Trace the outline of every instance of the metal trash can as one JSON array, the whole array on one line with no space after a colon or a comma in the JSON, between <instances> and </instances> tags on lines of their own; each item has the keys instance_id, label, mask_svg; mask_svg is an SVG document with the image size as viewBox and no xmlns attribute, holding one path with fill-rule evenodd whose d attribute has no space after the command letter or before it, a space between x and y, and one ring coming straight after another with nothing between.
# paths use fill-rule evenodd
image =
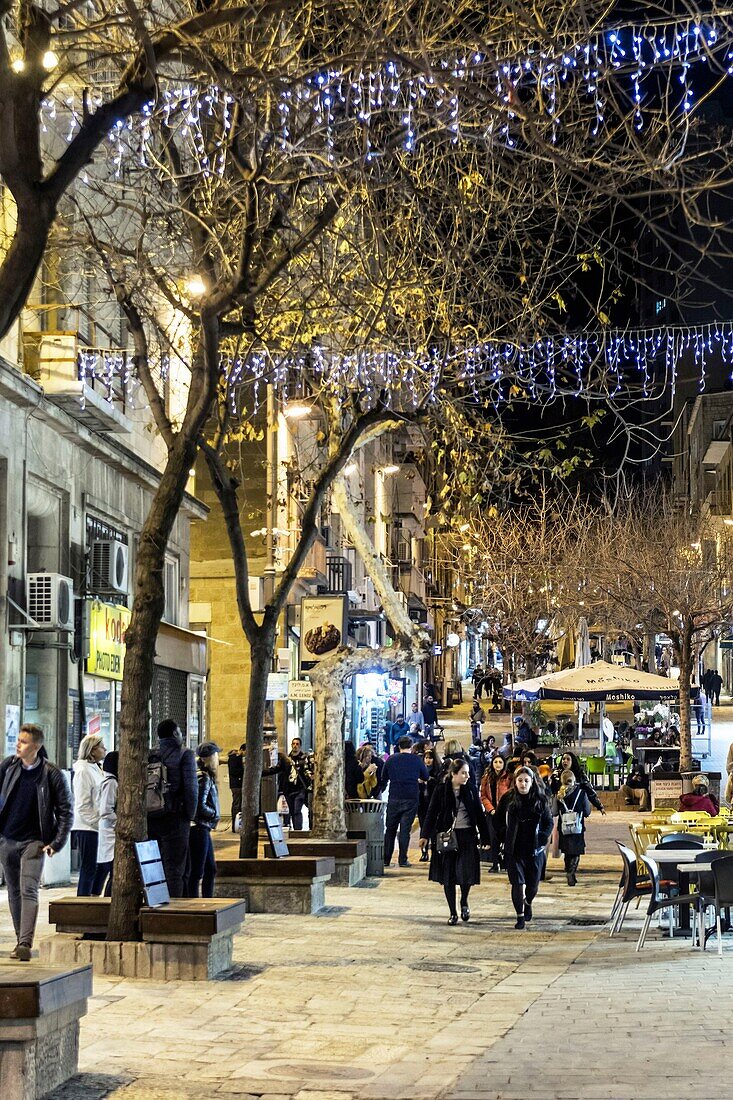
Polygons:
<instances>
[{"instance_id":1,"label":"metal trash can","mask_svg":"<svg viewBox=\"0 0 733 1100\"><path fill-rule=\"evenodd\" d=\"M384 855L385 803L378 799L369 799L365 800L346 800L347 828L350 832L365 832L367 844L367 876L382 876L384 872Z\"/></svg>"}]
</instances>

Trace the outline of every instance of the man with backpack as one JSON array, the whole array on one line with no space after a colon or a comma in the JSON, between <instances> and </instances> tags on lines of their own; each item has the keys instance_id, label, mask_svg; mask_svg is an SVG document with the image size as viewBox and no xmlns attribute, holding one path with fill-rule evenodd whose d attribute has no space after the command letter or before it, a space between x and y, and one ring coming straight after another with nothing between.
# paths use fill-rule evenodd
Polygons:
<instances>
[{"instance_id":1,"label":"man with backpack","mask_svg":"<svg viewBox=\"0 0 733 1100\"><path fill-rule=\"evenodd\" d=\"M157 732L159 747L149 753L146 798L148 839L158 841L170 897L185 897L186 890L190 827L197 808L198 786L195 757L193 751L183 747L183 738L177 725L171 718L158 723Z\"/></svg>"}]
</instances>

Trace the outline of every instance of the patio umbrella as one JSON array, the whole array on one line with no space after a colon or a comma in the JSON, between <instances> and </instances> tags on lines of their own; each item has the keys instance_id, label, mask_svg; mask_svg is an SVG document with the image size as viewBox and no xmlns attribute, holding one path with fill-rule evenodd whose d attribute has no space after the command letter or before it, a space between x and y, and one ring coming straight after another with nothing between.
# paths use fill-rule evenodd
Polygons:
<instances>
[{"instance_id":1,"label":"patio umbrella","mask_svg":"<svg viewBox=\"0 0 733 1100\"><path fill-rule=\"evenodd\" d=\"M504 688L504 697L520 700L545 699L614 702L642 699L667 700L676 699L679 694L679 685L667 678L601 661L578 668L573 668L526 680Z\"/></svg>"}]
</instances>

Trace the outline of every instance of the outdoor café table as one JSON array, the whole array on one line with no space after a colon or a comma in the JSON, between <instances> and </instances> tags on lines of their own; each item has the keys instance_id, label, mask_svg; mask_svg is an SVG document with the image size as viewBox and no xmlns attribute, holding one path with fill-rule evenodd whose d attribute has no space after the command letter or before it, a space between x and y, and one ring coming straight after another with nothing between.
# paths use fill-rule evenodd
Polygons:
<instances>
[{"instance_id":1,"label":"outdoor caf\u00e9 table","mask_svg":"<svg viewBox=\"0 0 733 1100\"><path fill-rule=\"evenodd\" d=\"M671 845L660 848L646 848L645 856L654 860L659 866L667 871L672 870L679 873L680 885L680 893L685 894L689 892L689 876L696 859L705 849L678 849ZM681 905L679 909L679 933L683 935L690 935L691 931L689 905Z\"/></svg>"}]
</instances>

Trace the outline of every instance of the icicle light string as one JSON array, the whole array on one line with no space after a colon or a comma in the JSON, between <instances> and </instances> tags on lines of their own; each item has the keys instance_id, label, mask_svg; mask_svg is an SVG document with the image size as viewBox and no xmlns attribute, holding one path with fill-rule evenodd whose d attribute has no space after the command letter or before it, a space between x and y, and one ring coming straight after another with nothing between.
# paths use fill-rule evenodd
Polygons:
<instances>
[{"instance_id":1,"label":"icicle light string","mask_svg":"<svg viewBox=\"0 0 733 1100\"><path fill-rule=\"evenodd\" d=\"M274 385L284 403L296 395L306 375L332 393L343 394L357 390L374 396L386 393L395 406L435 400L447 376L465 396L502 405L517 396L514 386L530 400L581 397L593 400L621 397L653 399L666 391L674 395L678 374L677 363L689 356L698 375L699 392L705 391L709 362L717 356L730 369L733 365L733 321L690 328L665 328L596 332L545 337L532 344L486 341L470 347L445 349L433 348L426 352L364 349L346 356L327 352L319 345L280 357L264 351L252 353L245 359L222 356L220 366L233 413L238 413L238 395L243 388L252 388L257 408L265 385ZM118 381L125 390L128 402L135 408L140 386L130 369L130 354L114 349L84 349L78 357L79 380L100 383L110 402L117 396ZM162 357L151 367L164 380L170 369L168 357Z\"/></svg>"},{"instance_id":2,"label":"icicle light string","mask_svg":"<svg viewBox=\"0 0 733 1100\"><path fill-rule=\"evenodd\" d=\"M553 51L545 44L528 47L523 54L498 60L476 50L439 63L431 74L419 74L394 59L358 72L330 69L315 73L291 86L281 85L275 117L276 137L281 149L289 149L293 118L310 108L320 126L329 163L336 162L340 138L360 133L368 162L379 143L372 130L373 118L383 121L385 112L397 114L404 151L413 152L420 139L419 119L428 115L432 132L439 119L453 144L464 130L482 129L480 117L487 90L505 116L498 128L492 120L483 121L483 135L515 148L519 137L512 102L525 88L540 91L539 103L550 128L550 141L557 142L562 126L563 97L569 85L591 100L596 115L589 134L597 136L606 123L607 98L602 94L603 82L625 80L634 128L644 129L645 80L660 69L678 70L679 89L671 96L670 113L690 113L695 102L691 68L712 60L722 74L733 75L733 12L703 20L700 16L666 24L627 25L604 31L591 39L562 40ZM125 131L133 131L138 163L146 166L152 137L151 121L157 116L174 132L203 173L223 172L235 98L231 91L215 86L166 85L157 103L147 103L134 121L117 123L108 134L117 176L125 153ZM60 87L40 104L42 131L60 122L67 142L78 132L84 112L75 95ZM92 94L92 105L98 108L113 91L111 85ZM208 138L216 130L215 150L208 150L201 117ZM650 91L649 102L659 105L659 88Z\"/></svg>"}]
</instances>

